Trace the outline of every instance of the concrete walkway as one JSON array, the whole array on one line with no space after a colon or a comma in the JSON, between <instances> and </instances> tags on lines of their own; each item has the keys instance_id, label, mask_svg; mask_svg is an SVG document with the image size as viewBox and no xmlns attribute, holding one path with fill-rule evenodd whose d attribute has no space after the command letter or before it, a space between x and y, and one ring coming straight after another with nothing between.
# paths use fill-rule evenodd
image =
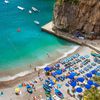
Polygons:
<instances>
[{"instance_id":1,"label":"concrete walkway","mask_svg":"<svg viewBox=\"0 0 100 100\"><path fill-rule=\"evenodd\" d=\"M56 36L64 39L75 43L80 45L84 45L87 46L96 51L99 53L100 53L100 40L93 40L93 41L86 39L82 40L74 37L70 34L69 33L65 33L58 31L56 32L52 29L53 27L54 26L52 21L50 22L45 25L41 27L42 30L52 34Z\"/></svg>"}]
</instances>

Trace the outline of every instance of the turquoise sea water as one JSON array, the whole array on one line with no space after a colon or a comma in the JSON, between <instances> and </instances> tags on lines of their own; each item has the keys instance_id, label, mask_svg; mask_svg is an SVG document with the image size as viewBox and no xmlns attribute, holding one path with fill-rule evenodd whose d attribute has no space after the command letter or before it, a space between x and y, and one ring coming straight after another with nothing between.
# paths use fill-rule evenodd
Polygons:
<instances>
[{"instance_id":1,"label":"turquoise sea water","mask_svg":"<svg viewBox=\"0 0 100 100\"><path fill-rule=\"evenodd\" d=\"M5 0L0 0L0 71L8 70L9 68L9 70L16 67L16 68L22 66L22 65L31 63L37 61L42 61L44 56L45 57L48 56L47 53L55 52L57 49L62 48L64 49L64 46L68 46L68 49L70 49L74 44L67 42L58 38L54 36L41 31L41 26L45 24L51 20L52 18L52 11L54 0L9 0L10 2L9 4L5 4L4 1ZM39 9L40 11L39 13L35 13L35 12L31 14L28 12L31 8L33 6ZM24 7L25 9L26 10L22 11L18 9L17 8L18 5ZM34 24L34 20L38 20L40 23L40 25L38 25ZM21 32L17 32L18 27L19 28L21 29Z\"/></svg>"}]
</instances>

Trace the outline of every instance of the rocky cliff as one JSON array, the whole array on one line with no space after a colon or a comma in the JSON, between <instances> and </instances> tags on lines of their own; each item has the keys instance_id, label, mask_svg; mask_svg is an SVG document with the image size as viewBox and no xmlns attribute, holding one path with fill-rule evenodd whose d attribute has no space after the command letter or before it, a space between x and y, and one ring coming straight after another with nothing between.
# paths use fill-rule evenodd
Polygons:
<instances>
[{"instance_id":1,"label":"rocky cliff","mask_svg":"<svg viewBox=\"0 0 100 100\"><path fill-rule=\"evenodd\" d=\"M69 33L76 32L74 31L78 30L82 32L87 35L88 35L92 32L94 32L98 35L100 36L100 0L78 0L80 1L76 4L69 3L68 0L61 0L63 1L62 4L59 4L57 1L54 8L54 29L57 29L69 32Z\"/></svg>"}]
</instances>

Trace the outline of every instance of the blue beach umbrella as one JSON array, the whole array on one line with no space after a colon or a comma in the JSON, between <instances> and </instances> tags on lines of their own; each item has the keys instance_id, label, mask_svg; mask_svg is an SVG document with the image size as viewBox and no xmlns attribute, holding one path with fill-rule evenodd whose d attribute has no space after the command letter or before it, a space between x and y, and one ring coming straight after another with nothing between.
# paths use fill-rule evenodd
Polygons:
<instances>
[{"instance_id":1,"label":"blue beach umbrella","mask_svg":"<svg viewBox=\"0 0 100 100\"><path fill-rule=\"evenodd\" d=\"M74 87L76 86L76 81L73 81L69 84Z\"/></svg>"},{"instance_id":2,"label":"blue beach umbrella","mask_svg":"<svg viewBox=\"0 0 100 100\"><path fill-rule=\"evenodd\" d=\"M84 90L80 87L78 87L77 89L76 87L76 92L80 93Z\"/></svg>"},{"instance_id":3,"label":"blue beach umbrella","mask_svg":"<svg viewBox=\"0 0 100 100\"><path fill-rule=\"evenodd\" d=\"M54 76L55 78L56 74L55 71L54 73L53 71L52 76Z\"/></svg>"},{"instance_id":4,"label":"blue beach umbrella","mask_svg":"<svg viewBox=\"0 0 100 100\"><path fill-rule=\"evenodd\" d=\"M55 84L51 78L50 80L50 84L53 86Z\"/></svg>"},{"instance_id":5,"label":"blue beach umbrella","mask_svg":"<svg viewBox=\"0 0 100 100\"><path fill-rule=\"evenodd\" d=\"M56 70L55 72L56 74L61 75L62 74L62 70Z\"/></svg>"},{"instance_id":6,"label":"blue beach umbrella","mask_svg":"<svg viewBox=\"0 0 100 100\"><path fill-rule=\"evenodd\" d=\"M70 75L67 77L70 79L74 79L74 76Z\"/></svg>"},{"instance_id":7,"label":"blue beach umbrella","mask_svg":"<svg viewBox=\"0 0 100 100\"><path fill-rule=\"evenodd\" d=\"M92 74L96 74L98 72L96 70L92 70L91 72Z\"/></svg>"},{"instance_id":8,"label":"blue beach umbrella","mask_svg":"<svg viewBox=\"0 0 100 100\"><path fill-rule=\"evenodd\" d=\"M82 77L80 77L76 79L80 82L83 82L84 80L84 78Z\"/></svg>"},{"instance_id":9,"label":"blue beach umbrella","mask_svg":"<svg viewBox=\"0 0 100 100\"><path fill-rule=\"evenodd\" d=\"M47 66L47 67L44 68L45 71L50 71L51 69L51 68Z\"/></svg>"},{"instance_id":10,"label":"blue beach umbrella","mask_svg":"<svg viewBox=\"0 0 100 100\"><path fill-rule=\"evenodd\" d=\"M76 73L75 72L71 72L70 75L72 76L76 76Z\"/></svg>"},{"instance_id":11,"label":"blue beach umbrella","mask_svg":"<svg viewBox=\"0 0 100 100\"><path fill-rule=\"evenodd\" d=\"M91 85L87 84L85 86L86 89L90 89L91 87Z\"/></svg>"},{"instance_id":12,"label":"blue beach umbrella","mask_svg":"<svg viewBox=\"0 0 100 100\"><path fill-rule=\"evenodd\" d=\"M73 79L76 74L75 72L71 72L69 76L68 77L68 78Z\"/></svg>"},{"instance_id":13,"label":"blue beach umbrella","mask_svg":"<svg viewBox=\"0 0 100 100\"><path fill-rule=\"evenodd\" d=\"M89 85L93 85L93 81L92 80L88 80L87 82Z\"/></svg>"},{"instance_id":14,"label":"blue beach umbrella","mask_svg":"<svg viewBox=\"0 0 100 100\"><path fill-rule=\"evenodd\" d=\"M99 87L100 85L96 83L94 83L92 84L96 87Z\"/></svg>"},{"instance_id":15,"label":"blue beach umbrella","mask_svg":"<svg viewBox=\"0 0 100 100\"><path fill-rule=\"evenodd\" d=\"M92 77L92 74L91 73L87 73L86 76L90 78Z\"/></svg>"}]
</instances>

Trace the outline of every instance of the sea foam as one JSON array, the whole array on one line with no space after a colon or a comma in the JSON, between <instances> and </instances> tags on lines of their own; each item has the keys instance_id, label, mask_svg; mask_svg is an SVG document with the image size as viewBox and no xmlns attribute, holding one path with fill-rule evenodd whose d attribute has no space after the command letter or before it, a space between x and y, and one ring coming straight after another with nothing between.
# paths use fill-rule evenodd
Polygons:
<instances>
[{"instance_id":1,"label":"sea foam","mask_svg":"<svg viewBox=\"0 0 100 100\"><path fill-rule=\"evenodd\" d=\"M64 55L56 59L56 60L49 63L47 63L41 66L35 67L38 69L36 70L41 69L42 69L46 67L46 66L58 61L59 60L63 58L68 56L68 55L73 53L74 52L78 49L79 49L80 46L74 46L73 49L69 50L68 52L64 53ZM19 77L22 77L28 74L32 73L32 70L27 70L29 71L24 71L17 74L13 76L8 76L0 78L0 81L8 81L13 80Z\"/></svg>"}]
</instances>

